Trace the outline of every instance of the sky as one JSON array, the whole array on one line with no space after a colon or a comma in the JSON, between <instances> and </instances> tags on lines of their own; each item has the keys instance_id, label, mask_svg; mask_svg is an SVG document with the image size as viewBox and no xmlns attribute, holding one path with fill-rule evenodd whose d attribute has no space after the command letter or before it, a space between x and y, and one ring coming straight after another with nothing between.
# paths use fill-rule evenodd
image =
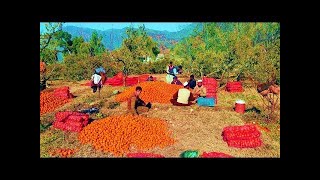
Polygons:
<instances>
[{"instance_id":1,"label":"sky","mask_svg":"<svg viewBox=\"0 0 320 180\"><path fill-rule=\"evenodd\" d=\"M84 23L78 22L76 23L65 23L64 26L73 26L89 28L101 30L112 29L112 28L117 29L122 29L122 28L130 26L131 24L135 27L139 27L137 26L140 25L144 24L146 28L150 29L159 30L165 30L171 32L175 32L180 30L184 27L192 23L178 23L174 22L162 23L138 22L132 23L128 22L114 23L107 23L103 22L99 23L96 22L92 23L86 22ZM44 30L45 29L44 26L45 23L40 23L40 32Z\"/></svg>"}]
</instances>

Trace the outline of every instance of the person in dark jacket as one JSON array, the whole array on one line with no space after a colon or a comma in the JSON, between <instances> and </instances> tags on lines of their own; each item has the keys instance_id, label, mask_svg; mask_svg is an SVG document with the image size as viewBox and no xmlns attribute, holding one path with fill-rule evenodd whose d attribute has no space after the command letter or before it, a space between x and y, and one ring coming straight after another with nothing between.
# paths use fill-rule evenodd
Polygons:
<instances>
[{"instance_id":1,"label":"person in dark jacket","mask_svg":"<svg viewBox=\"0 0 320 180\"><path fill-rule=\"evenodd\" d=\"M190 79L188 80L189 86L191 89L194 89L196 85L196 80L194 79L194 75L190 75Z\"/></svg>"}]
</instances>

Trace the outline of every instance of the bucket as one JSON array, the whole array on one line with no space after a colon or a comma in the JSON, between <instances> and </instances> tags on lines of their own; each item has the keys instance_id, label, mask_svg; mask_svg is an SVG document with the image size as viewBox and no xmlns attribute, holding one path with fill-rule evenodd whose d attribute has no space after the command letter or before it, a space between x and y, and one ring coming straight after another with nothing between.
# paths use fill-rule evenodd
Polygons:
<instances>
[{"instance_id":1,"label":"bucket","mask_svg":"<svg viewBox=\"0 0 320 180\"><path fill-rule=\"evenodd\" d=\"M237 100L235 104L235 111L242 114L245 112L245 101L241 100Z\"/></svg>"}]
</instances>

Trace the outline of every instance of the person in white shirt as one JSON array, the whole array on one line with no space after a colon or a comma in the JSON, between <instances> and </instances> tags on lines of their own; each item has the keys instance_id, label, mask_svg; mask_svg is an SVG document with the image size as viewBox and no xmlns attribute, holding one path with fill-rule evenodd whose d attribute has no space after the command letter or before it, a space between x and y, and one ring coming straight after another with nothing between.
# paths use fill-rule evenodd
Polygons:
<instances>
[{"instance_id":1,"label":"person in white shirt","mask_svg":"<svg viewBox=\"0 0 320 180\"><path fill-rule=\"evenodd\" d=\"M95 72L92 76L91 79L91 88L93 89L93 93L95 93L97 90L98 88L99 92L99 96L100 94L100 90L102 87L102 78L99 74Z\"/></svg>"},{"instance_id":2,"label":"person in white shirt","mask_svg":"<svg viewBox=\"0 0 320 180\"><path fill-rule=\"evenodd\" d=\"M182 85L185 87L180 89L173 95L173 99L170 100L171 103L176 106L189 106L195 103L194 101L195 99L193 95L189 89L189 84L190 83L186 82Z\"/></svg>"}]
</instances>

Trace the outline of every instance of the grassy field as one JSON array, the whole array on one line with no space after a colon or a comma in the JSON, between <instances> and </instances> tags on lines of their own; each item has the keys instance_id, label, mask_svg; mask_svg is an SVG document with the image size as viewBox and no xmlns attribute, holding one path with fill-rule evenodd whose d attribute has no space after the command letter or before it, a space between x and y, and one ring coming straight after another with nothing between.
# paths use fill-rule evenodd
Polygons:
<instances>
[{"instance_id":1,"label":"grassy field","mask_svg":"<svg viewBox=\"0 0 320 180\"><path fill-rule=\"evenodd\" d=\"M280 157L280 103L276 111L278 115L277 121L272 123L268 123L264 120L263 113L259 114L253 111L242 114L236 113L233 109L236 100L241 99L246 100L246 109L256 108L262 110L262 101L255 89L245 85L243 93L229 93L221 89L218 92L218 104L213 108L194 105L189 107L176 107L176 106L154 103L152 109L143 116L160 118L167 121L171 130L173 131L173 137L178 141L173 145L162 149L158 148L148 151L154 153L161 154L167 157L178 157L184 150L198 150L201 155L203 151L210 152L214 151L229 154L235 157ZM111 94L115 90L123 91L126 87L120 87L104 86L101 92L101 96L100 100L96 94L93 94L90 87L80 85L88 81L71 82L61 81L49 81L49 85L48 91L57 87L64 86L69 86L71 92L76 96L72 101L57 109L53 112L47 113L40 117L40 123L44 125L50 125L54 120L54 114L59 111L70 110L78 110L91 107L100 107L100 113L91 115L89 117L95 120L114 115L119 115L125 113L126 109L126 103L119 103L115 102L115 96ZM76 135L79 133L61 131L50 126L47 129L40 131L40 157L54 157L49 153L57 148L68 148L77 149L76 153L71 157L112 157L112 155L97 151L89 145L80 145ZM258 148L241 149L228 147L227 143L223 141L221 134L224 127L232 125L243 125L247 123L255 123L270 130L261 129L263 145ZM165 80L165 75L154 75L159 80ZM182 77L182 82L187 79Z\"/></svg>"}]
</instances>

